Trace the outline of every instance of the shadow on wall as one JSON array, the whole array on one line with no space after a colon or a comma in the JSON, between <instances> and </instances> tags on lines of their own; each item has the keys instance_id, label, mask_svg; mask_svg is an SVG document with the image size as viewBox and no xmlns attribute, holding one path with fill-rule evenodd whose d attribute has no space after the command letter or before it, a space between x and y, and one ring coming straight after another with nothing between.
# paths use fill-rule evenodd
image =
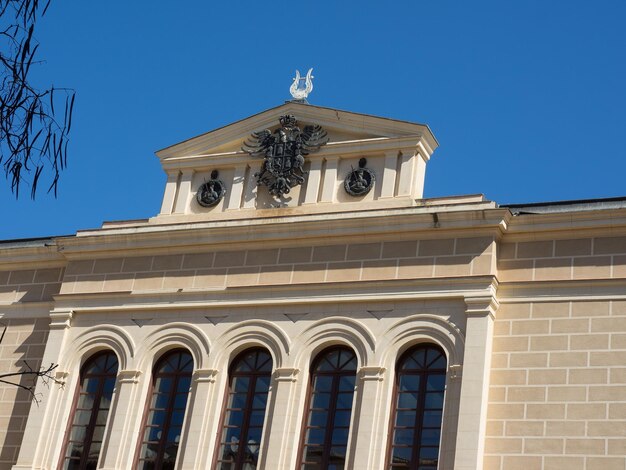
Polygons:
<instances>
[{"instance_id":1,"label":"shadow on wall","mask_svg":"<svg viewBox=\"0 0 626 470\"><path fill-rule=\"evenodd\" d=\"M48 335L48 329L49 320L46 318L34 320L2 320L7 326L6 333L0 346L0 370L4 372L21 371L27 368L25 362L34 369L40 367ZM5 384L0 384L0 469L8 469L16 463L22 440L26 422L31 406L36 406L29 392L16 386ZM32 384L33 377L22 376L20 382L14 381L21 385L28 386Z\"/></svg>"}]
</instances>

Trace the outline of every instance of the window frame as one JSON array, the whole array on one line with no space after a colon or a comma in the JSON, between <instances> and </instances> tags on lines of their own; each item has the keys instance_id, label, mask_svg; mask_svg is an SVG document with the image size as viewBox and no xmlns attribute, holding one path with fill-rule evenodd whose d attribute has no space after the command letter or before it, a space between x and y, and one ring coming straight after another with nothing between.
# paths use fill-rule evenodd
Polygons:
<instances>
[{"instance_id":1,"label":"window frame","mask_svg":"<svg viewBox=\"0 0 626 470\"><path fill-rule=\"evenodd\" d=\"M212 468L217 468L222 463L230 463L236 470L238 465L242 465L247 462L221 462L222 439L226 425L225 420L226 414L229 408L229 396L231 392L234 377L254 377L254 385L258 378L266 375L265 373L255 372L243 372L245 373L233 372L236 366L240 360L243 360L244 356L253 352L262 352L268 355L272 366L268 376L270 380L267 394L267 398L260 441L256 444L259 445L257 465L260 460L264 435L263 430L266 428L268 408L272 384L272 374L274 370L274 359L271 354L266 348L259 346L253 346L244 350L235 356L235 357L230 363L228 370L227 382L220 417ZM241 436L249 434L249 424L252 411L252 403L256 394L253 392L246 397L244 420L245 425L242 426ZM241 438L237 454L239 459L244 453L243 450L246 444L242 444L243 440ZM250 384L249 388L254 389Z\"/></svg>"},{"instance_id":2,"label":"window frame","mask_svg":"<svg viewBox=\"0 0 626 470\"><path fill-rule=\"evenodd\" d=\"M438 449L438 461L441 454L443 439L444 414L448 383L447 371L448 367L448 358L443 348L435 343L425 342L411 346L401 353L395 363L388 432L385 452L386 453L384 470L393 470L393 443L398 400L401 365L406 358L418 350L423 349L436 349L446 361L445 367L432 370L438 375L443 375L444 379L444 394L442 398L441 413L441 420L439 426L440 435ZM415 434L411 448L411 463L405 469L410 470L420 468L419 459L419 450L422 446L421 441L423 426L418 427L414 426ZM423 421L424 409L424 404L426 397L426 381L422 380L429 375L429 369L426 367L420 371L419 394L417 398L417 406L416 410L420 410L416 416L415 423L419 415ZM417 454L417 461L415 458Z\"/></svg>"},{"instance_id":3,"label":"window frame","mask_svg":"<svg viewBox=\"0 0 626 470\"><path fill-rule=\"evenodd\" d=\"M99 377L98 389L93 404L89 421L86 427L84 444L83 449L87 449L87 452L84 451L78 464L80 468L85 468L86 462L89 455L89 450L93 443L93 437L96 426L105 384L107 379L113 376L114 382L114 386L111 395L111 404L112 406L119 370L119 359L113 350L105 349L94 353L88 357L81 367L71 406L71 410L66 429L58 465L60 469L64 468L67 459L66 454L72 441L70 440L79 401L84 381L87 377L85 372L88 367L102 356L109 355L115 358L116 365L114 374L93 374L89 376ZM102 444L105 440L111 407L110 405L107 415L100 452L98 454L97 462L99 462L102 455Z\"/></svg>"},{"instance_id":4,"label":"window frame","mask_svg":"<svg viewBox=\"0 0 626 470\"><path fill-rule=\"evenodd\" d=\"M353 373L355 381L355 388L359 367L358 356L354 350L350 347L345 345L335 345L323 349L317 353L312 362L309 370L305 404L298 449L297 470L301 470L305 464L304 454L304 450L307 445L306 438L309 425L309 415L312 411L311 408L314 389L314 376L317 372L316 369L324 358L333 351L341 350L350 352L354 357L357 363ZM328 415L332 414L332 420L333 426L326 424L324 437L322 459L319 468L324 469L328 467L330 454L332 447L332 432L326 432L334 430L334 423L339 383L340 380L335 380L335 376L339 378L343 376L352 375L347 373L322 373L320 375L333 377L333 381L330 400L327 410ZM349 463L350 438L354 417L356 390L357 389L353 388L352 395L352 401L350 409L350 420L348 428L348 437L346 445L345 463Z\"/></svg>"},{"instance_id":5,"label":"window frame","mask_svg":"<svg viewBox=\"0 0 626 470\"><path fill-rule=\"evenodd\" d=\"M172 417L174 410L173 404L176 397L176 390L180 377L190 377L190 388L187 393L185 408L183 419L181 426L181 437L180 442L183 442L183 431L185 427L185 422L190 404L189 398L192 394L191 388L193 385L193 374L196 366L195 361L191 352L184 348L176 348L164 352L153 365L143 414L133 464L133 468L137 469L140 463L143 459L141 453L144 442L144 435L148 425L148 419L151 409L151 405L157 379L164 376L154 373L169 356L182 353L190 356L192 363L192 371L188 374L178 374L168 373L165 377L176 377L170 389L171 395L168 399L167 413L163 428L161 431L162 436L167 436ZM168 441L166 437L161 439L158 445L158 451L154 460L155 466L162 465L165 447ZM177 449L177 453L174 466L176 466L180 454Z\"/></svg>"}]
</instances>

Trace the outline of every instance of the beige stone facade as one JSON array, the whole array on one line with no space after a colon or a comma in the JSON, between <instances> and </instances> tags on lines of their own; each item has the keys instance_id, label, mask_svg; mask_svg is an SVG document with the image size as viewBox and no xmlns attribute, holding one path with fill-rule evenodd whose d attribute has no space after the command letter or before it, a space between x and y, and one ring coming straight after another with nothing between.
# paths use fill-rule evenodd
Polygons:
<instances>
[{"instance_id":1,"label":"beige stone facade","mask_svg":"<svg viewBox=\"0 0 626 470\"><path fill-rule=\"evenodd\" d=\"M297 469L312 359L327 347L341 345L355 352L358 364L349 432L346 469L386 469L397 360L410 348L425 343L436 345L446 354L447 369L438 463L439 469L626 469L626 203L619 201L501 207L477 195L423 200L424 169L438 143L426 126L294 103L287 104L158 152L168 177L160 215L146 220L110 223L69 237L0 243L0 321L7 327L0 351L2 370L18 370L24 359L33 365L59 363L56 376L65 386L38 384L39 406L13 387L0 385L0 469L58 469L82 364L97 351L112 350L120 362L98 467L111 470L133 468L154 364L168 349L181 348L193 355L194 369L176 469L213 469L231 360L247 348L260 347L272 354L272 375L257 468ZM328 130L330 142L306 161L307 180L278 203L254 179L261 161L239 150L243 139L253 131L277 125L279 116L292 113L302 122L320 124ZM363 156L377 178L370 194L355 199L343 190L343 179ZM216 169L228 190L217 206L204 209L195 201L195 193Z\"/></svg>"}]
</instances>

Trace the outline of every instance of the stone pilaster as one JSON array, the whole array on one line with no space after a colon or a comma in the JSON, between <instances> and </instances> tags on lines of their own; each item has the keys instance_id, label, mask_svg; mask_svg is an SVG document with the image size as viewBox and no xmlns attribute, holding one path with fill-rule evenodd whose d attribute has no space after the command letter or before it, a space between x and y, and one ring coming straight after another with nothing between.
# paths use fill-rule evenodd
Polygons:
<instances>
[{"instance_id":1,"label":"stone pilaster","mask_svg":"<svg viewBox=\"0 0 626 470\"><path fill-rule=\"evenodd\" d=\"M100 463L102 470L111 470L131 467L138 436L133 432L137 426L135 424L140 422L141 418L142 408L137 406L140 390L139 381L142 371L134 370L122 370L117 374L114 403L109 413L107 432L107 438L101 452Z\"/></svg>"},{"instance_id":2,"label":"stone pilaster","mask_svg":"<svg viewBox=\"0 0 626 470\"><path fill-rule=\"evenodd\" d=\"M296 393L299 369L293 368L280 368L275 370L272 383L272 401L266 412L266 420L261 457L260 468L274 469L293 468L296 463L292 461L298 446L300 437L295 419L297 407Z\"/></svg>"},{"instance_id":3,"label":"stone pilaster","mask_svg":"<svg viewBox=\"0 0 626 470\"><path fill-rule=\"evenodd\" d=\"M361 368L358 373L358 402L359 406L354 411L352 437L353 442L350 448L354 449L351 468L378 468L382 467L381 455L384 455L386 440L381 434L384 425L381 421L381 412L384 421L384 411L390 407L383 398L386 376L384 367L372 366Z\"/></svg>"},{"instance_id":4,"label":"stone pilaster","mask_svg":"<svg viewBox=\"0 0 626 470\"><path fill-rule=\"evenodd\" d=\"M484 443L485 439L489 384L493 331L493 325L498 303L494 296L483 296L465 298L467 320L462 383L461 388L454 469L459 470L481 470L483 466Z\"/></svg>"},{"instance_id":5,"label":"stone pilaster","mask_svg":"<svg viewBox=\"0 0 626 470\"><path fill-rule=\"evenodd\" d=\"M181 443L181 449L178 469L192 469L209 468L209 463L213 457L209 450L215 447L215 435L211 433L211 429L216 429L216 421L220 415L216 407L218 393L216 382L219 370L211 369L198 369L193 373L191 394L189 396L186 421L186 428L183 432L184 439Z\"/></svg>"},{"instance_id":6,"label":"stone pilaster","mask_svg":"<svg viewBox=\"0 0 626 470\"><path fill-rule=\"evenodd\" d=\"M53 431L52 427L60 411L71 403L74 390L64 385L69 377L69 372L59 368L55 371L55 376L62 384L46 383L39 379L34 393L39 399L40 404L31 406L24 433L21 447L17 462L13 467L14 470L33 470L47 467L46 462L54 462L52 466L56 465L59 455L52 455L61 447L63 436ZM50 331L42 361L44 367L50 364L59 364L60 357L72 319L74 312L70 310L53 310L50 314Z\"/></svg>"}]
</instances>

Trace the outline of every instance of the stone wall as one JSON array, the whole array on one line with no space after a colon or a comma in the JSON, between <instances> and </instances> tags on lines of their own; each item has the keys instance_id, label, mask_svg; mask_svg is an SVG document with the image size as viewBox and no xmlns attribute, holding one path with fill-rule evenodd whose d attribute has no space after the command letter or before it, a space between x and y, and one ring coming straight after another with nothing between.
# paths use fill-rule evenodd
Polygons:
<instances>
[{"instance_id":1,"label":"stone wall","mask_svg":"<svg viewBox=\"0 0 626 470\"><path fill-rule=\"evenodd\" d=\"M545 302L504 304L499 308L495 324L488 415L485 469L535 469L602 470L625 469L626 463L626 301L600 302Z\"/></svg>"},{"instance_id":2,"label":"stone wall","mask_svg":"<svg viewBox=\"0 0 626 470\"><path fill-rule=\"evenodd\" d=\"M0 374L24 370L24 360L34 369L40 367L47 339L49 319L1 319L2 323L7 327L3 340L0 346ZM0 383L0 469L10 469L17 459L26 422L31 406L37 406L28 392L15 386ZM17 382L26 385L32 384L32 379L24 377L21 381L18 376Z\"/></svg>"}]
</instances>

